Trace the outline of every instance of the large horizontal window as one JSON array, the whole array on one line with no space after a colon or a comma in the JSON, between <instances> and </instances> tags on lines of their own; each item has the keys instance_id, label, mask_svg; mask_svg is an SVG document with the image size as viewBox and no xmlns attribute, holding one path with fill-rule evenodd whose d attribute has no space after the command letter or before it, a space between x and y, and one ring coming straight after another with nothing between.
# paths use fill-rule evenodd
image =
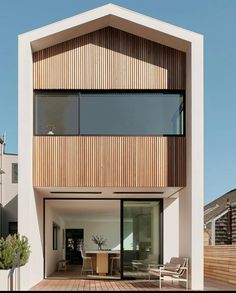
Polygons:
<instances>
[{"instance_id":1,"label":"large horizontal window","mask_svg":"<svg viewBox=\"0 0 236 293\"><path fill-rule=\"evenodd\" d=\"M81 94L80 103L80 134L99 135L162 135L183 134L182 126L181 111L182 113L181 106L183 99L181 95L150 93L115 93L111 94Z\"/></svg>"},{"instance_id":2,"label":"large horizontal window","mask_svg":"<svg viewBox=\"0 0 236 293\"><path fill-rule=\"evenodd\" d=\"M53 134L58 135L152 135L184 135L184 101L183 94L179 93L138 92L81 92L77 94L61 95L63 94L37 94L35 102L35 135L42 135Z\"/></svg>"}]
</instances>

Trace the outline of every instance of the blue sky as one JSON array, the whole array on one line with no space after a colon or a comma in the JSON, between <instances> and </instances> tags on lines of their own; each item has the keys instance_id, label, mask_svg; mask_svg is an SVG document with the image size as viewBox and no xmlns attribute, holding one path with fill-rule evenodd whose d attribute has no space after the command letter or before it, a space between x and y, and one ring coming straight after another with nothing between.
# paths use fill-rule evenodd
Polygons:
<instances>
[{"instance_id":1,"label":"blue sky","mask_svg":"<svg viewBox=\"0 0 236 293\"><path fill-rule=\"evenodd\" d=\"M0 84L1 88L0 95L0 134L7 131L7 152L17 152L17 35L48 24L105 4L111 2L190 30L204 34L205 38L205 199L206 203L232 189L236 188L236 99L235 91L236 79L236 60L235 56L236 50L236 0L230 0L122 0L118 1L86 0L0 0Z\"/></svg>"}]
</instances>

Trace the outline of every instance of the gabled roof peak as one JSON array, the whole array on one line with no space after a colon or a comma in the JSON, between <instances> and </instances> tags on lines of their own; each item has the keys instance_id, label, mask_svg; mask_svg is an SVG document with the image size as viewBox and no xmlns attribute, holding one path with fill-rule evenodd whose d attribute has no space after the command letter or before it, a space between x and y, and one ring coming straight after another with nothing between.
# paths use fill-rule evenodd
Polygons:
<instances>
[{"instance_id":1,"label":"gabled roof peak","mask_svg":"<svg viewBox=\"0 0 236 293\"><path fill-rule=\"evenodd\" d=\"M108 26L111 26L128 32L163 44L183 51L187 51L188 44L197 39L202 39L202 35L178 27L159 20L119 6L111 3L110 3L82 13L53 23L31 31L20 35L18 40L25 40L30 42L33 51L37 51L56 44Z\"/></svg>"}]
</instances>

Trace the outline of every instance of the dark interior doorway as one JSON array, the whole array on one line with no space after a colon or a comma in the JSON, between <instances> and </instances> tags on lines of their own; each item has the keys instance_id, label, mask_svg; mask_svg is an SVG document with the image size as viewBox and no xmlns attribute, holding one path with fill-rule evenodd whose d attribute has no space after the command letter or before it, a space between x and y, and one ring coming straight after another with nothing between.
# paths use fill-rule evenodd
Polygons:
<instances>
[{"instance_id":1,"label":"dark interior doorway","mask_svg":"<svg viewBox=\"0 0 236 293\"><path fill-rule=\"evenodd\" d=\"M66 260L68 260L70 264L77 265L82 265L82 259L80 251L80 246L83 242L84 236L84 230L82 229L66 229Z\"/></svg>"}]
</instances>

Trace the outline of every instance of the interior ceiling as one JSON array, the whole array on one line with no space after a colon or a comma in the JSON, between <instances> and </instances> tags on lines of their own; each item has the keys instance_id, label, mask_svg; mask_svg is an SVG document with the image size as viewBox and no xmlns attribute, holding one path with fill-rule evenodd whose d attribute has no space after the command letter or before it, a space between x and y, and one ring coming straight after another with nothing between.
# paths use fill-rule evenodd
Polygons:
<instances>
[{"instance_id":1,"label":"interior ceiling","mask_svg":"<svg viewBox=\"0 0 236 293\"><path fill-rule=\"evenodd\" d=\"M96 219L96 221L107 219L119 220L120 216L120 203L117 199L116 201L110 200L71 200L51 200L46 202L46 206L51 207L57 214L65 219L70 220L91 220Z\"/></svg>"},{"instance_id":2,"label":"interior ceiling","mask_svg":"<svg viewBox=\"0 0 236 293\"><path fill-rule=\"evenodd\" d=\"M58 215L66 220L71 220L69 221L78 220L89 220L93 221L108 220L120 220L120 200L85 200L81 199L73 200L46 200L46 207L49 207L55 211ZM125 215L130 217L134 217L140 214L150 214L150 208L154 207L159 205L159 202L155 202L151 201L145 202L145 203L141 201L137 202L129 201L125 204L126 209L125 211Z\"/></svg>"}]
</instances>

